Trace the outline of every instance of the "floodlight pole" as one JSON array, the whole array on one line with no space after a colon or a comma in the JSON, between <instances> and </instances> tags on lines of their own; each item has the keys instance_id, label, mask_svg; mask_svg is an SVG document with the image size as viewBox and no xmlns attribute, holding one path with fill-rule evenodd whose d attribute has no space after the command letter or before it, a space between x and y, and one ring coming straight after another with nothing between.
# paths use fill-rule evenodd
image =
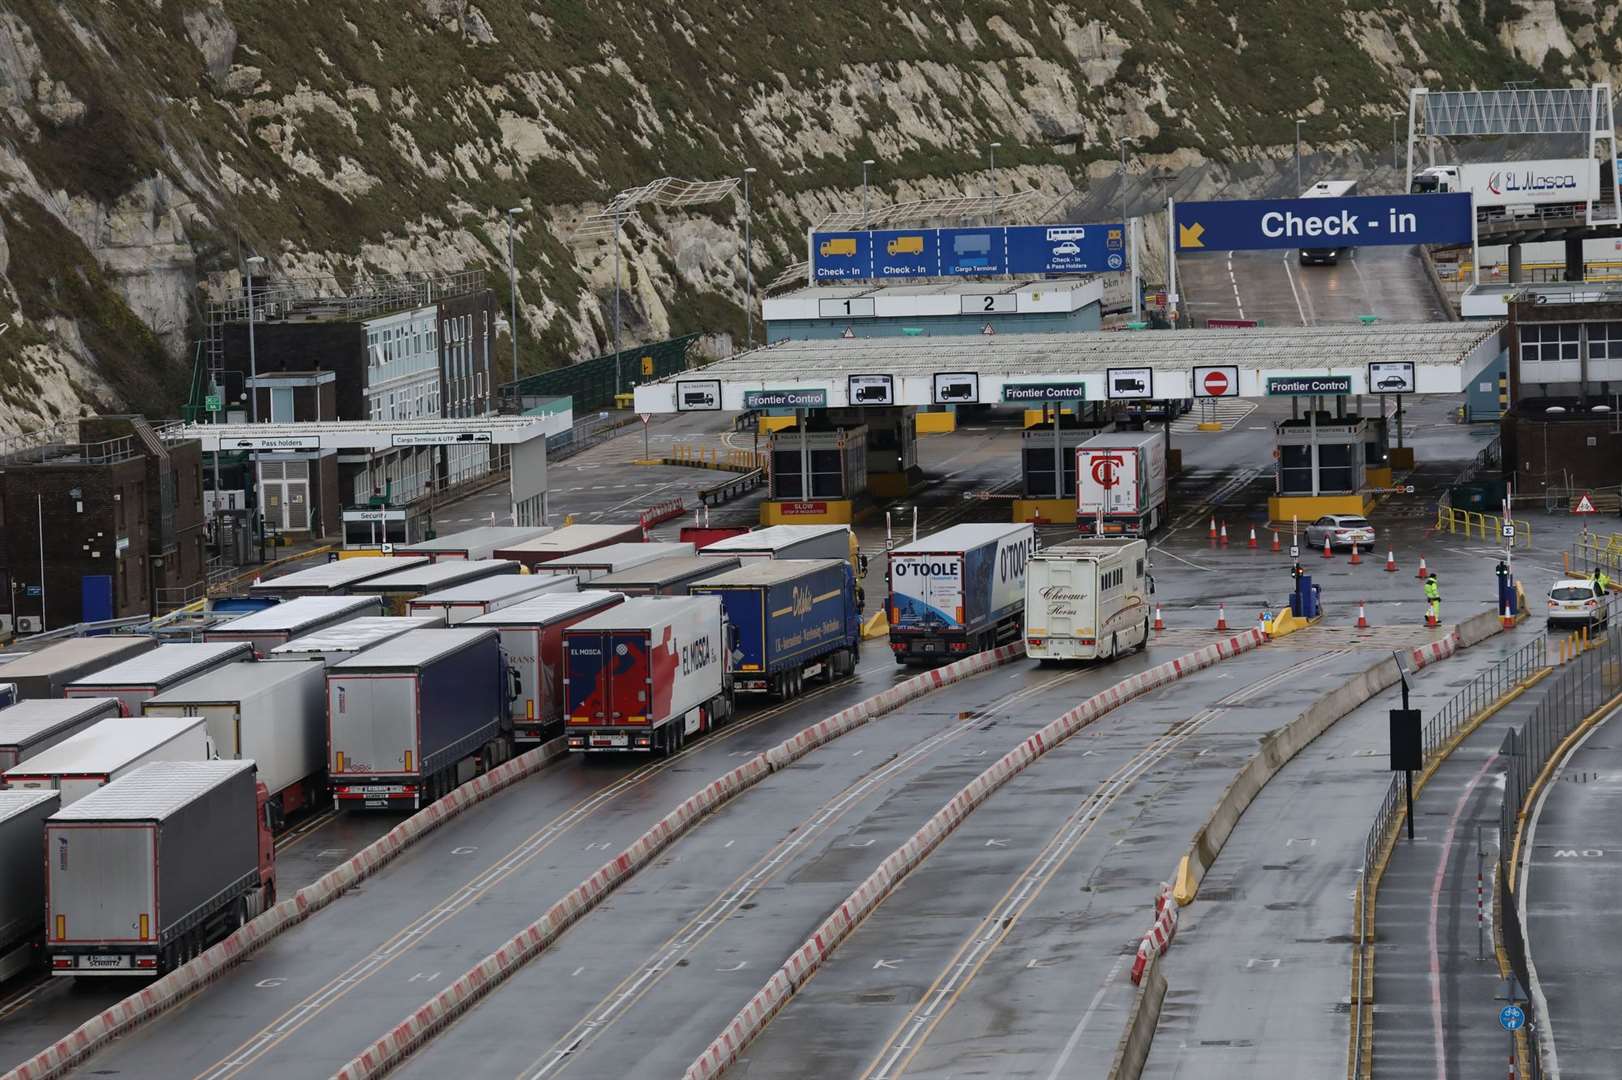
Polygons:
<instances>
[{"instance_id":1,"label":"floodlight pole","mask_svg":"<svg viewBox=\"0 0 1622 1080\"><path fill-rule=\"evenodd\" d=\"M615 355L615 390L616 400L622 392L622 380L620 350L620 295L621 291L620 270L620 236L621 220L618 206L613 207L614 222L613 250L614 276L613 331L612 337Z\"/></svg>"},{"instance_id":2,"label":"floodlight pole","mask_svg":"<svg viewBox=\"0 0 1622 1080\"><path fill-rule=\"evenodd\" d=\"M514 207L507 211L508 254L511 306L512 378L516 385L519 377L518 340L518 322L519 318L515 253L515 240L514 223L516 216L522 213L522 208ZM518 389L515 385L514 392L516 398Z\"/></svg>"},{"instance_id":3,"label":"floodlight pole","mask_svg":"<svg viewBox=\"0 0 1622 1080\"><path fill-rule=\"evenodd\" d=\"M877 163L872 159L862 159L862 215L861 228L865 229L869 227L868 218L869 193L868 174L869 167Z\"/></svg>"},{"instance_id":4,"label":"floodlight pole","mask_svg":"<svg viewBox=\"0 0 1622 1080\"><path fill-rule=\"evenodd\" d=\"M746 167L743 171L742 177L744 200L744 226L743 265L746 283L745 309L746 313L746 348L753 348L753 316L754 294L752 272L752 253L751 238L752 206L750 198L750 178L757 170L753 167Z\"/></svg>"},{"instance_id":5,"label":"floodlight pole","mask_svg":"<svg viewBox=\"0 0 1622 1080\"><path fill-rule=\"evenodd\" d=\"M1301 128L1305 120L1295 119L1295 157L1296 179L1296 195L1299 196L1304 190L1302 172L1301 149Z\"/></svg>"}]
</instances>

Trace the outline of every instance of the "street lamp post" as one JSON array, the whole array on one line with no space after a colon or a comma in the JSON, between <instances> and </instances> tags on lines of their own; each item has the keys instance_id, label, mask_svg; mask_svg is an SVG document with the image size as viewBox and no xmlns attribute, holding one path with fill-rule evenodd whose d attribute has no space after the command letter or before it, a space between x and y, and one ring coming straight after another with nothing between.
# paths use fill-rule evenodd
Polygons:
<instances>
[{"instance_id":1,"label":"street lamp post","mask_svg":"<svg viewBox=\"0 0 1622 1080\"><path fill-rule=\"evenodd\" d=\"M750 197L750 177L756 173L756 167L746 167L742 174L744 210L743 252L742 258L746 284L745 310L746 314L746 347L753 348L753 315L754 295L753 291L751 234L752 208Z\"/></svg>"},{"instance_id":2,"label":"street lamp post","mask_svg":"<svg viewBox=\"0 0 1622 1080\"><path fill-rule=\"evenodd\" d=\"M1305 121L1296 118L1295 122L1295 150L1296 190L1298 197L1304 190L1302 175L1301 146L1301 128Z\"/></svg>"},{"instance_id":3,"label":"street lamp post","mask_svg":"<svg viewBox=\"0 0 1622 1080\"><path fill-rule=\"evenodd\" d=\"M994 141L989 144L989 167L991 186L991 195L994 200L998 196L998 191L995 158L997 149L1001 147L1001 142ZM996 214L994 210L991 216L992 224L996 223Z\"/></svg>"},{"instance_id":4,"label":"street lamp post","mask_svg":"<svg viewBox=\"0 0 1622 1080\"><path fill-rule=\"evenodd\" d=\"M265 258L257 256L246 258L246 282L249 358L249 417L251 423L258 424L257 403L257 389L256 345L254 299L254 271L264 265ZM257 452L249 450L249 470L252 475L256 510L259 518L260 562L264 562L265 519L261 482L257 465Z\"/></svg>"},{"instance_id":5,"label":"street lamp post","mask_svg":"<svg viewBox=\"0 0 1622 1080\"><path fill-rule=\"evenodd\" d=\"M620 267L620 239L621 217L618 205L612 208L614 215L613 257L614 265L613 341L615 356L615 388L616 400L622 392L622 380L620 350L620 300L621 290Z\"/></svg>"},{"instance_id":6,"label":"street lamp post","mask_svg":"<svg viewBox=\"0 0 1622 1080\"><path fill-rule=\"evenodd\" d=\"M1127 168L1126 147L1135 143L1131 137L1119 136L1118 141L1120 160L1120 170L1118 184L1121 220L1124 226L1127 219L1127 198L1126 194L1127 176Z\"/></svg>"},{"instance_id":7,"label":"street lamp post","mask_svg":"<svg viewBox=\"0 0 1622 1080\"><path fill-rule=\"evenodd\" d=\"M1398 123L1401 113L1393 113L1391 118L1392 130L1393 169L1398 171L1397 192L1401 193L1407 186L1400 174L1400 166L1398 156Z\"/></svg>"},{"instance_id":8,"label":"street lamp post","mask_svg":"<svg viewBox=\"0 0 1622 1080\"><path fill-rule=\"evenodd\" d=\"M868 228L868 169L876 163L874 159L862 159L862 217L861 228Z\"/></svg>"},{"instance_id":9,"label":"street lamp post","mask_svg":"<svg viewBox=\"0 0 1622 1080\"><path fill-rule=\"evenodd\" d=\"M519 319L515 253L515 219L524 212L521 207L514 207L507 210L506 215L508 239L508 264L510 284L511 316L510 334L512 343L512 379L515 384L514 391L515 399L517 394L516 384L519 378L518 341L518 331Z\"/></svg>"}]
</instances>

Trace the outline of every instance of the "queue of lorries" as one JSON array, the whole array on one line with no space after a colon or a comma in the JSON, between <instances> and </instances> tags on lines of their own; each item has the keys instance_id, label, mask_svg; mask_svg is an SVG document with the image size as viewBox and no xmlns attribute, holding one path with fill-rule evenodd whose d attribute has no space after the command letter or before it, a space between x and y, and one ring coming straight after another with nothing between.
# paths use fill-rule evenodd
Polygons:
<instances>
[{"instance_id":1,"label":"queue of lorries","mask_svg":"<svg viewBox=\"0 0 1622 1080\"><path fill-rule=\"evenodd\" d=\"M163 643L141 636L76 637L1 660L0 731L0 857L7 872L0 893L0 979L43 954L57 976L152 975L171 970L275 901L274 835L294 813L329 795L338 808L416 808L530 745L561 735L570 752L674 753L690 738L728 720L741 695L794 698L810 679L830 680L854 673L862 634L854 534L844 526L781 526L673 544L627 540L603 526L566 526L501 549L447 549L341 560L255 584L234 618L201 631L202 641ZM1031 525L959 525L890 551L887 605L891 649L898 663L940 663L1022 638L1038 660L1107 659L1145 644L1149 630L1147 553L1142 539L1078 541L1039 551ZM524 572L505 552L525 551Z\"/></svg>"}]
</instances>

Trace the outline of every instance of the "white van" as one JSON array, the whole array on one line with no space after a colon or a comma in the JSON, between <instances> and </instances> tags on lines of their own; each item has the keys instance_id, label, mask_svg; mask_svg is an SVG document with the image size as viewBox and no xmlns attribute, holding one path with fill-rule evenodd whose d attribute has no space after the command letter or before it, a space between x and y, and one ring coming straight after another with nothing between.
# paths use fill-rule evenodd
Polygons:
<instances>
[{"instance_id":1,"label":"white van","mask_svg":"<svg viewBox=\"0 0 1622 1080\"><path fill-rule=\"evenodd\" d=\"M1042 549L1032 557L1026 568L1025 631L1028 657L1044 661L1067 660L1106 660L1146 647L1151 625L1147 547L1144 539L1108 538L1071 541Z\"/></svg>"}]
</instances>

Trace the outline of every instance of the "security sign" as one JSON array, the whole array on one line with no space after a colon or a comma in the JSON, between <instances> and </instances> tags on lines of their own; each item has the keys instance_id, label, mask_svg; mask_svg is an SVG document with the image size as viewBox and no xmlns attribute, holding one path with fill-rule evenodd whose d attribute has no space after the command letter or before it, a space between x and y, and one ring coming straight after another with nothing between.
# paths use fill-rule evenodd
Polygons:
<instances>
[{"instance_id":1,"label":"security sign","mask_svg":"<svg viewBox=\"0 0 1622 1080\"><path fill-rule=\"evenodd\" d=\"M1193 397L1201 398L1239 397L1239 371L1237 366L1196 366L1193 370Z\"/></svg>"}]
</instances>

